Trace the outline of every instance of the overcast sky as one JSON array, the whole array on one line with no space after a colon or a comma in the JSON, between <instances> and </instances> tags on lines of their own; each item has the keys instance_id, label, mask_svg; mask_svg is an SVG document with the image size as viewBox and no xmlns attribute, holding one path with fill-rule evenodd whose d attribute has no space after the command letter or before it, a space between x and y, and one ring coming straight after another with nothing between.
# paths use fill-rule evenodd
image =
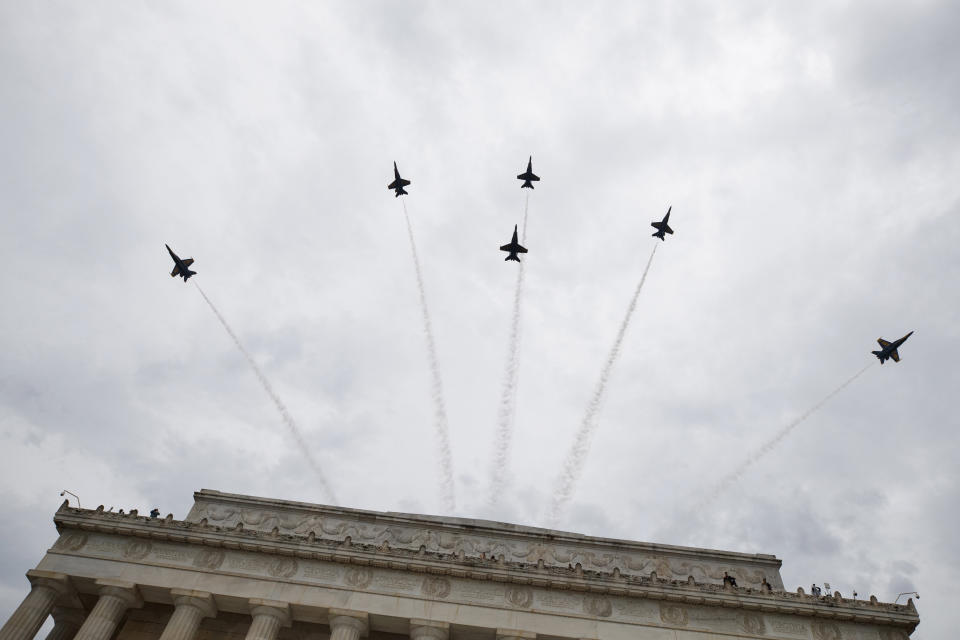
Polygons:
<instances>
[{"instance_id":1,"label":"overcast sky","mask_svg":"<svg viewBox=\"0 0 960 640\"><path fill-rule=\"evenodd\" d=\"M293 415L343 506L424 513L441 512L426 345L402 206L386 188L394 159L412 184L406 198L420 253L448 410L458 515L544 526L557 476L654 242L649 224L672 206L674 235L659 247L607 390L590 456L559 528L596 535L778 555L788 589L826 581L841 592L892 601L901 591L919 590L921 625L913 637L929 640L955 634L960 506L956 397L960 384L960 117L960 4L947 2L343 3L29 3L0 1L0 435L0 620L5 620L29 590L24 576L56 538L51 518L66 487L87 507L152 508L183 518L200 488L322 503L317 481L256 377L192 284L201 284L257 361ZM530 198L517 408L509 481L498 507L485 506L517 268L497 250L522 218L525 194L516 178L531 153L541 180ZM878 337L894 339L912 330L899 364L874 365L720 495L693 514L690 508L749 453L871 361ZM164 243L197 262L191 283L173 279Z\"/></svg>"}]
</instances>

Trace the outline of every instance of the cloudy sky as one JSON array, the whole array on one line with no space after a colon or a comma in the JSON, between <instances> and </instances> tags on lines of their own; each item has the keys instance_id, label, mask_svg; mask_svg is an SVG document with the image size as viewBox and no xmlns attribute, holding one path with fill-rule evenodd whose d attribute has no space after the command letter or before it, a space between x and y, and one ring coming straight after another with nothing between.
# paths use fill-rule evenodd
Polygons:
<instances>
[{"instance_id":1,"label":"cloudy sky","mask_svg":"<svg viewBox=\"0 0 960 640\"><path fill-rule=\"evenodd\" d=\"M28 593L24 575L56 538L51 518L66 487L87 507L159 509L182 519L200 488L318 502L328 498L251 369L193 285L202 285L285 402L342 506L382 510L443 513L426 343L403 209L386 187L394 159L412 183L406 200L421 259L449 420L457 514L545 526L557 478L654 242L649 223L672 205L675 234L659 247L608 385L588 458L559 528L590 534L778 555L788 589L820 583L890 602L903 590L921 592L919 639L949 637L958 585L960 506L956 393L960 386L960 118L960 4L946 2L724 3L271 3L3 3L0 13L0 354L0 620ZM486 503L517 271L497 249L522 219L525 195L515 178L531 153L541 181L530 197L515 430L504 492L495 507ZM899 364L874 365L715 498L703 500L726 472L872 360L877 337L894 339L914 329ZM197 262L191 283L172 279L164 242Z\"/></svg>"}]
</instances>

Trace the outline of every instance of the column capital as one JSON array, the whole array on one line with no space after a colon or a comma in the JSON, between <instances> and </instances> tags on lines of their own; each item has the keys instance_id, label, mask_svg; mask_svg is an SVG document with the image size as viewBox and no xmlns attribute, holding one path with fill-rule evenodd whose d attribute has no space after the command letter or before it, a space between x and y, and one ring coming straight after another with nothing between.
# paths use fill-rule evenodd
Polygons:
<instances>
[{"instance_id":1,"label":"column capital","mask_svg":"<svg viewBox=\"0 0 960 640\"><path fill-rule=\"evenodd\" d=\"M200 610L204 617L216 617L217 613L217 606L211 593L207 592L175 588L170 591L171 596L176 607L185 606L192 606Z\"/></svg>"},{"instance_id":2,"label":"column capital","mask_svg":"<svg viewBox=\"0 0 960 640\"><path fill-rule=\"evenodd\" d=\"M69 607L61 607L57 606L52 611L52 616L56 625L73 626L79 628L85 620L86 616L86 612L81 609Z\"/></svg>"},{"instance_id":3,"label":"column capital","mask_svg":"<svg viewBox=\"0 0 960 640\"><path fill-rule=\"evenodd\" d=\"M496 640L535 640L537 636L536 633L510 629L504 629L498 628L496 631Z\"/></svg>"},{"instance_id":4,"label":"column capital","mask_svg":"<svg viewBox=\"0 0 960 640\"><path fill-rule=\"evenodd\" d=\"M127 608L139 608L143 606L143 599L135 583L113 579L97 579L94 583L98 589L98 593L102 596L110 596L115 597L123 601Z\"/></svg>"},{"instance_id":5,"label":"column capital","mask_svg":"<svg viewBox=\"0 0 960 640\"><path fill-rule=\"evenodd\" d=\"M58 596L62 596L67 595L73 592L73 588L69 578L66 574L36 569L31 569L25 574L33 587L46 587L52 589L57 592Z\"/></svg>"},{"instance_id":6,"label":"column capital","mask_svg":"<svg viewBox=\"0 0 960 640\"><path fill-rule=\"evenodd\" d=\"M423 619L410 619L410 637L415 640L419 639L442 640L448 640L449 636L449 623L432 621Z\"/></svg>"},{"instance_id":7,"label":"column capital","mask_svg":"<svg viewBox=\"0 0 960 640\"><path fill-rule=\"evenodd\" d=\"M369 632L369 617L367 612L335 608L328 609L328 622L332 632L337 627L344 627L356 630L360 637L366 637Z\"/></svg>"},{"instance_id":8,"label":"column capital","mask_svg":"<svg viewBox=\"0 0 960 640\"><path fill-rule=\"evenodd\" d=\"M289 627L292 622L289 604L286 602L256 598L252 598L248 600L251 616L255 617L260 616L269 616L277 619L282 627Z\"/></svg>"}]
</instances>

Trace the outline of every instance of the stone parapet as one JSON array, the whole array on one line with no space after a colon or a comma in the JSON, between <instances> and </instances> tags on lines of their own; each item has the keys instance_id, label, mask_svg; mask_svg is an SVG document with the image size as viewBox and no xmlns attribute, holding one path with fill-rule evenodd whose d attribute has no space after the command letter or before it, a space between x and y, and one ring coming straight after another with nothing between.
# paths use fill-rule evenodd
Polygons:
<instances>
[{"instance_id":1,"label":"stone parapet","mask_svg":"<svg viewBox=\"0 0 960 640\"><path fill-rule=\"evenodd\" d=\"M515 568L535 567L545 570L575 570L585 575L645 576L653 572L664 578L684 579L692 575L697 582L722 584L724 571L736 577L740 585L760 587L764 578L776 589L784 588L779 571L782 562L773 555L739 553L609 539L539 528L471 519L375 512L230 494L209 490L194 493L195 503L185 521L228 529L253 530L279 538L290 536L419 554L453 556L464 562L498 564Z\"/></svg>"}]
</instances>

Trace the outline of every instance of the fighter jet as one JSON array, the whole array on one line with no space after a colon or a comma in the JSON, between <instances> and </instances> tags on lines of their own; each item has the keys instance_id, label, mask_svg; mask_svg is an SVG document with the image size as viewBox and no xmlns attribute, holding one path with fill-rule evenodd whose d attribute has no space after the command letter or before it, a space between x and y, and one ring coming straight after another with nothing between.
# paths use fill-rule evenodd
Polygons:
<instances>
[{"instance_id":1,"label":"fighter jet","mask_svg":"<svg viewBox=\"0 0 960 640\"><path fill-rule=\"evenodd\" d=\"M897 349L912 335L913 330L900 339L890 342L882 338L877 339L881 349L872 352L879 360L882 365L887 359L891 359L895 362L899 362L900 358Z\"/></svg>"},{"instance_id":2,"label":"fighter jet","mask_svg":"<svg viewBox=\"0 0 960 640\"><path fill-rule=\"evenodd\" d=\"M514 261L521 262L517 254L520 253L527 253L527 249L518 243L517 224L515 227L511 242L500 247L501 252L502 251L508 252L509 255L505 258L505 261L513 260Z\"/></svg>"},{"instance_id":3,"label":"fighter jet","mask_svg":"<svg viewBox=\"0 0 960 640\"><path fill-rule=\"evenodd\" d=\"M402 178L398 171L395 160L393 164L395 176L395 180L388 185L388 189L395 190L395 197L399 197L401 195L406 195L409 193L403 189L404 187L411 184L411 181Z\"/></svg>"},{"instance_id":4,"label":"fighter jet","mask_svg":"<svg viewBox=\"0 0 960 640\"><path fill-rule=\"evenodd\" d=\"M651 222L651 226L658 230L651 236L660 238L661 240L665 240L665 233L673 234L673 230L669 227L668 222L672 208L672 206L670 206L665 216L661 222Z\"/></svg>"},{"instance_id":5,"label":"fighter jet","mask_svg":"<svg viewBox=\"0 0 960 640\"><path fill-rule=\"evenodd\" d=\"M517 179L525 181L520 188L534 188L531 181L538 181L541 179L532 172L532 156L529 157L527 170L523 173L518 175Z\"/></svg>"},{"instance_id":6,"label":"fighter jet","mask_svg":"<svg viewBox=\"0 0 960 640\"><path fill-rule=\"evenodd\" d=\"M165 245L171 257L175 263L175 266L171 273L171 277L181 276L185 283L192 276L196 274L196 272L189 269L189 266L193 264L194 259L190 258L186 259L181 259L172 251L168 245Z\"/></svg>"}]
</instances>

